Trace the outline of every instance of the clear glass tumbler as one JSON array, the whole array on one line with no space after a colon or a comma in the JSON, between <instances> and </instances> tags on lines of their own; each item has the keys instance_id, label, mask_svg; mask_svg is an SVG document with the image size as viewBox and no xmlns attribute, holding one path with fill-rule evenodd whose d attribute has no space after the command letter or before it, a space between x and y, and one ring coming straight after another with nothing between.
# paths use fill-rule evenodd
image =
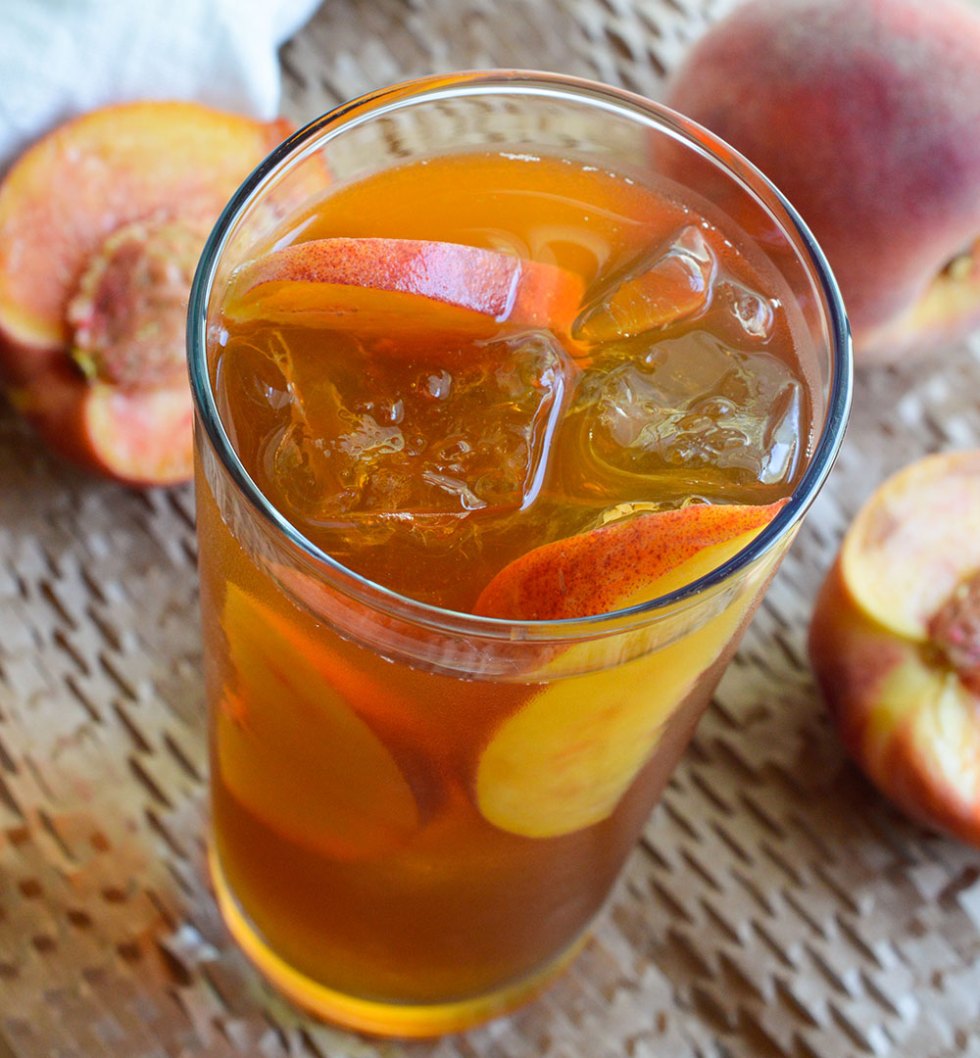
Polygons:
<instances>
[{"instance_id":1,"label":"clear glass tumbler","mask_svg":"<svg viewBox=\"0 0 980 1058\"><path fill-rule=\"evenodd\" d=\"M189 324L190 368L196 403L200 566L212 753L211 867L221 909L232 934L263 973L298 1003L329 1020L372 1033L417 1037L461 1029L523 1003L577 952L667 781L769 580L832 465L845 425L850 389L850 344L841 301L825 260L793 209L756 170L709 134L655 103L612 88L551 75L507 71L432 78L384 90L340 107L294 135L255 171L225 210L203 254L192 296ZM216 389L209 347L220 340L220 309L229 274L268 242L284 216L332 181L337 186L417 158L478 150L573 157L619 172L664 172L692 201L775 265L799 321L798 346L814 424L804 471L784 508L748 546L709 574L639 606L580 619L518 622L454 612L411 600L353 573L305 538L257 486L240 462ZM555 787L556 762L569 748L569 731L588 739L598 787L585 799ZM481 789L489 769L506 792L488 809Z\"/></svg>"}]
</instances>

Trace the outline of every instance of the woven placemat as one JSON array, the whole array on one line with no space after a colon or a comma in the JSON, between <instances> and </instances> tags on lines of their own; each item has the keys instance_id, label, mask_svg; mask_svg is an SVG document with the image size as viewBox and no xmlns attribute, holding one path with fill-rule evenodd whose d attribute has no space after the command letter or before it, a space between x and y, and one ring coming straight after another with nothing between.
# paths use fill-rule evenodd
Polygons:
<instances>
[{"instance_id":1,"label":"woven placemat","mask_svg":"<svg viewBox=\"0 0 980 1058\"><path fill-rule=\"evenodd\" d=\"M533 1006L485 1028L434 1043L376 1043L313 1023L266 988L231 944L218 918L204 870L205 751L190 488L139 494L89 479L46 457L9 412L0 413L0 1058L153 1058L314 1055L329 1058L840 1058L980 1058L980 853L917 828L893 812L846 763L819 704L803 650L812 599L846 523L884 474L928 451L980 444L980 339L937 359L859 377L852 423L840 462L781 571L588 948L566 976ZM599 78L655 97L684 48L729 5L676 0L331 0L283 53L288 115L303 122L344 98L404 77L451 68L498 66L539 67Z\"/></svg>"}]
</instances>

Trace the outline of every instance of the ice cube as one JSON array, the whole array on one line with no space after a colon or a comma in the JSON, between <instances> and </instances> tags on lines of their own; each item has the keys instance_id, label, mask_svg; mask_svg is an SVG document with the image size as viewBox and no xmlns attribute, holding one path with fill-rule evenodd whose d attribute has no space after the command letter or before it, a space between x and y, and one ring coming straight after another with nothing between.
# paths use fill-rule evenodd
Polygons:
<instances>
[{"instance_id":1,"label":"ice cube","mask_svg":"<svg viewBox=\"0 0 980 1058\"><path fill-rule=\"evenodd\" d=\"M726 279L718 283L716 289L716 299L719 317L724 316L728 325L724 330L724 334L735 342L746 339L755 344L767 341L773 333L779 302L763 295L736 280Z\"/></svg>"},{"instance_id":2,"label":"ice cube","mask_svg":"<svg viewBox=\"0 0 980 1058\"><path fill-rule=\"evenodd\" d=\"M290 374L287 350L278 334L261 334L256 337L237 335L229 341L217 361L216 370L218 381L215 390L221 418L233 444L240 450L253 451L257 438L265 437L280 428L283 417L291 414Z\"/></svg>"},{"instance_id":3,"label":"ice cube","mask_svg":"<svg viewBox=\"0 0 980 1058\"><path fill-rule=\"evenodd\" d=\"M679 496L687 492L706 495L732 484L771 486L790 480L799 461L804 394L800 383L786 363L767 353L735 351L707 332L696 331L652 345L644 356L633 347L612 346L588 368L580 384L569 417L570 428L577 430L586 461L580 476L594 494L608 481L610 491L622 490L625 474L630 477L638 499L661 499L672 480Z\"/></svg>"},{"instance_id":4,"label":"ice cube","mask_svg":"<svg viewBox=\"0 0 980 1058\"><path fill-rule=\"evenodd\" d=\"M306 520L341 526L355 522L433 521L439 525L483 511L504 512L520 509L532 501L542 485L549 438L555 427L564 383L563 350L549 334L536 332L439 352L435 365L363 353L333 357L316 372L294 380L301 415L275 439L271 456L279 487L292 507Z\"/></svg>"},{"instance_id":5,"label":"ice cube","mask_svg":"<svg viewBox=\"0 0 980 1058\"><path fill-rule=\"evenodd\" d=\"M573 325L572 334L576 340L601 343L663 329L673 323L697 316L707 308L711 299L713 282L718 268L716 258L701 229L693 225L688 225L677 231L670 241L636 263L609 288L583 310Z\"/></svg>"}]
</instances>

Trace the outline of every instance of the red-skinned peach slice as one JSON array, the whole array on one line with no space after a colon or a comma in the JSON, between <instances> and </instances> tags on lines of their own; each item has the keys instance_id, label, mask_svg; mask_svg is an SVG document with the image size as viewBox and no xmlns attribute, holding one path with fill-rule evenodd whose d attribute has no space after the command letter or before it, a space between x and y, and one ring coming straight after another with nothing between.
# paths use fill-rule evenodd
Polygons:
<instances>
[{"instance_id":1,"label":"red-skinned peach slice","mask_svg":"<svg viewBox=\"0 0 980 1058\"><path fill-rule=\"evenodd\" d=\"M651 587L656 586L657 594L665 594L714 569L728 559L773 518L785 501L764 506L697 504L674 510L643 514L534 549L504 568L484 589L475 606L476 614L525 620L553 620L607 613L653 598ZM702 571L691 577L691 563ZM744 539L733 552L733 542Z\"/></svg>"},{"instance_id":2,"label":"red-skinned peach slice","mask_svg":"<svg viewBox=\"0 0 980 1058\"><path fill-rule=\"evenodd\" d=\"M818 597L810 632L809 648L816 678L847 750L884 794L914 817L980 845L980 450L932 456L911 465L886 482L871 498L848 531L840 553Z\"/></svg>"},{"instance_id":3,"label":"red-skinned peach slice","mask_svg":"<svg viewBox=\"0 0 980 1058\"><path fill-rule=\"evenodd\" d=\"M694 691L696 683L734 648L761 585L753 583L692 628L676 625L658 631L664 641L627 664L549 683L497 729L479 759L475 784L477 804L485 818L500 829L534 838L554 837L588 827L609 816L654 751L671 716ZM779 503L765 507L699 506L644 516L538 549L504 569L482 596L476 610L487 615L554 619L616 609L667 593L710 572L741 551L783 506ZM566 653L580 652L590 668L615 665L615 645L602 641L570 647ZM535 675L543 681L568 665L568 658L560 658ZM710 686L699 689L706 702Z\"/></svg>"},{"instance_id":4,"label":"red-skinned peach slice","mask_svg":"<svg viewBox=\"0 0 980 1058\"><path fill-rule=\"evenodd\" d=\"M176 411L177 398L150 393L185 388L183 325L191 276L208 231L239 182L289 130L283 122L262 123L191 103L130 103L94 111L63 125L38 142L15 163L0 186L0 376L15 389L14 398L53 448L94 470L135 483L164 483L190 475L190 417ZM126 438L122 432L130 420L149 427L141 437ZM118 399L108 400L101 386L115 387ZM139 409L139 415L117 414L123 407ZM97 430L108 414L114 426ZM155 411L165 411L164 420L153 422ZM164 452L154 448L157 439L166 443ZM125 444L123 453L106 446ZM74 371L78 385L67 381Z\"/></svg>"},{"instance_id":5,"label":"red-skinned peach slice","mask_svg":"<svg viewBox=\"0 0 980 1058\"><path fill-rule=\"evenodd\" d=\"M419 812L413 792L391 753L352 705L382 698L385 691L347 668L319 643L305 641L288 621L232 584L228 586L223 619L237 685L216 716L215 757L223 780L239 801L285 837L333 858L348 861L374 857L407 841L419 826Z\"/></svg>"},{"instance_id":6,"label":"red-skinned peach slice","mask_svg":"<svg viewBox=\"0 0 980 1058\"><path fill-rule=\"evenodd\" d=\"M584 285L579 277L555 266L463 244L383 238L331 238L295 244L253 261L237 273L226 311L236 319L258 318L283 321L310 318L320 326L356 329L359 333L377 335L433 334L490 335L505 323L515 326L567 329L579 308Z\"/></svg>"}]
</instances>

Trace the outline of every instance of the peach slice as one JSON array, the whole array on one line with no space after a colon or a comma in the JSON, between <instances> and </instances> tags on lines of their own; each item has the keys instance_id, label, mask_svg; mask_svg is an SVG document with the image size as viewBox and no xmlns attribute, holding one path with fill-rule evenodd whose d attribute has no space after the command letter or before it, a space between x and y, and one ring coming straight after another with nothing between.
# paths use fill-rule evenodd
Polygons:
<instances>
[{"instance_id":1,"label":"peach slice","mask_svg":"<svg viewBox=\"0 0 980 1058\"><path fill-rule=\"evenodd\" d=\"M386 693L365 677L352 672L321 645L302 638L289 622L232 584L228 585L224 610L224 625L238 684L218 712L215 731L217 765L224 782L239 801L281 835L331 858L348 861L375 857L403 844L416 832L420 814L411 787L388 749L352 706L361 699L374 703Z\"/></svg>"},{"instance_id":2,"label":"peach slice","mask_svg":"<svg viewBox=\"0 0 980 1058\"><path fill-rule=\"evenodd\" d=\"M389 238L328 238L291 245L252 262L238 272L226 311L235 319L310 320L321 326L357 329L360 333L425 336L444 333L478 337L493 334L504 322L515 326L566 329L578 310L584 286L580 277L556 266L462 244Z\"/></svg>"},{"instance_id":3,"label":"peach slice","mask_svg":"<svg viewBox=\"0 0 980 1058\"><path fill-rule=\"evenodd\" d=\"M677 589L726 562L772 520L785 501L764 506L696 504L674 510L646 513L534 549L508 565L486 586L476 602L476 614L522 620L552 620L593 615L623 609Z\"/></svg>"},{"instance_id":4,"label":"peach slice","mask_svg":"<svg viewBox=\"0 0 980 1058\"><path fill-rule=\"evenodd\" d=\"M188 103L131 103L93 111L63 125L25 152L0 184L0 375L15 389L14 398L53 448L92 469L127 481L167 483L191 476L191 410L184 365L184 321L191 278L206 236L228 198L248 173L289 130L283 122L263 123ZM136 421L149 428L137 438L125 434ZM175 413L178 391L185 391L184 408ZM119 399L107 397L102 387L113 387ZM163 421L152 417L165 407Z\"/></svg>"},{"instance_id":5,"label":"peach slice","mask_svg":"<svg viewBox=\"0 0 980 1058\"><path fill-rule=\"evenodd\" d=\"M499 727L481 755L476 776L476 799L482 815L497 828L532 838L554 837L590 826L609 816L653 753L671 716L693 691L700 677L735 647L738 634L758 593L744 590L692 631L678 628L664 636L666 642L626 665L548 683ZM782 502L764 507L698 506L646 515L540 548L505 568L482 595L476 611L491 616L558 618L613 610L665 594L710 572L742 550L780 510ZM583 669L601 661L614 665L607 641L569 648L582 654ZM534 675L542 680L569 663L564 657Z\"/></svg>"},{"instance_id":6,"label":"peach slice","mask_svg":"<svg viewBox=\"0 0 980 1058\"><path fill-rule=\"evenodd\" d=\"M934 455L911 465L887 481L870 499L847 532L840 554L818 597L810 632L809 647L816 678L848 751L882 792L912 816L980 845L980 450Z\"/></svg>"}]
</instances>

